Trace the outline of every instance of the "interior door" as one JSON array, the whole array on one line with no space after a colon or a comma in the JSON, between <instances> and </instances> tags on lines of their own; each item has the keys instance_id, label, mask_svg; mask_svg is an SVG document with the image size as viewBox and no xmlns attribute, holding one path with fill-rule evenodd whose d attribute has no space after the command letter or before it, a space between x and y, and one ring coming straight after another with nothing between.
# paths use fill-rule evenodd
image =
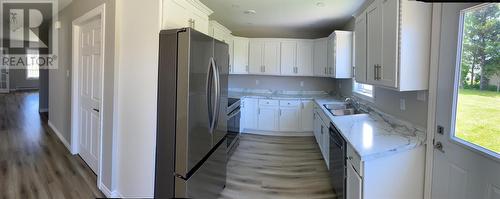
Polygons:
<instances>
[{"instance_id":1,"label":"interior door","mask_svg":"<svg viewBox=\"0 0 500 199\"><path fill-rule=\"evenodd\" d=\"M462 38L461 11L470 10L471 4L455 4L448 3L442 4L441 13L441 26L439 58L436 123L438 129L434 139L434 150L432 188L432 198L439 199L467 199L471 198L490 199L500 199L500 157L499 152L492 151L470 141L457 137L463 130L459 123L468 120L474 121L477 117L482 117L488 112L500 110L499 102L487 104L488 109L478 108L468 114L464 115L463 109L479 106L482 100L473 101L471 106L463 106L466 98L472 97L474 94L462 95L458 94L466 90L459 89L460 71L461 66L459 57L462 53ZM492 137L485 137L483 143L498 145L498 129L492 132ZM468 125L476 125L498 117L499 115L479 120ZM478 128L467 132L473 135L478 135L483 129ZM488 124L482 128L491 128Z\"/></svg>"},{"instance_id":2,"label":"interior door","mask_svg":"<svg viewBox=\"0 0 500 199\"><path fill-rule=\"evenodd\" d=\"M100 111L101 107L102 84L101 86L102 79L101 50L102 44L100 19L95 19L80 27L80 54L78 71L79 69L79 123L80 127L79 134L79 153L82 158L96 174L97 172L99 157L99 147L101 123L100 124L101 119Z\"/></svg>"}]
</instances>

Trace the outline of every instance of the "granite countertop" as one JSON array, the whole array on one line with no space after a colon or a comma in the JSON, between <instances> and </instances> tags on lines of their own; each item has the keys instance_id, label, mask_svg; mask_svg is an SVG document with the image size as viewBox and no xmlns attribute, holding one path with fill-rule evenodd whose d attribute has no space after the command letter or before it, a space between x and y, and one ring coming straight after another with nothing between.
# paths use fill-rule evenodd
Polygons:
<instances>
[{"instance_id":1,"label":"granite countertop","mask_svg":"<svg viewBox=\"0 0 500 199\"><path fill-rule=\"evenodd\" d=\"M235 91L229 91L228 97L232 98L236 98L240 99L244 97L260 98L265 99L307 99L309 100L321 98L330 98L330 96L325 92L291 92L287 93L279 92L255 92Z\"/></svg>"},{"instance_id":2,"label":"granite countertop","mask_svg":"<svg viewBox=\"0 0 500 199\"><path fill-rule=\"evenodd\" d=\"M360 156L364 161L381 157L413 149L425 144L425 131L421 128L416 127L409 123L397 119L392 116L385 114L378 110L373 109L367 106L362 108L368 113L362 114L339 116L334 116L322 105L334 103L343 103L343 99L329 95L325 92L259 92L229 91L229 97L236 98L251 97L255 98L276 99L312 99L321 107L323 112L329 117L331 121L341 133L346 140Z\"/></svg>"},{"instance_id":3,"label":"granite countertop","mask_svg":"<svg viewBox=\"0 0 500 199\"><path fill-rule=\"evenodd\" d=\"M421 129L403 121L398 121L391 117L371 110L369 113L343 116L334 116L322 105L333 103L337 103L340 101L325 99L316 99L315 102L321 107L323 111L330 119L335 126L341 133L346 140L356 151L360 156L362 160L369 160L409 150L425 144L425 131Z\"/></svg>"}]
</instances>

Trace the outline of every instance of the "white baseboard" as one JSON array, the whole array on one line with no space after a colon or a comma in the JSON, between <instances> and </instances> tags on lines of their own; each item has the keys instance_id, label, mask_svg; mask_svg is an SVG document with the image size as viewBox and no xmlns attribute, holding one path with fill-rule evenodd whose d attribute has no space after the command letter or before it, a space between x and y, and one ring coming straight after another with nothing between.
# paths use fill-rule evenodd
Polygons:
<instances>
[{"instance_id":1,"label":"white baseboard","mask_svg":"<svg viewBox=\"0 0 500 199\"><path fill-rule=\"evenodd\" d=\"M57 128L52 124L50 120L48 121L48 125L57 136L59 139L61 141L71 154L73 154L71 148L70 144L65 139Z\"/></svg>"},{"instance_id":2,"label":"white baseboard","mask_svg":"<svg viewBox=\"0 0 500 199\"><path fill-rule=\"evenodd\" d=\"M241 132L243 133L260 135L277 136L288 136L292 137L297 136L303 137L304 136L313 136L313 133L311 132L283 132L265 131L249 129L245 129Z\"/></svg>"},{"instance_id":3,"label":"white baseboard","mask_svg":"<svg viewBox=\"0 0 500 199\"><path fill-rule=\"evenodd\" d=\"M110 191L110 189L105 186L102 182L100 182L99 187L99 188L102 192L107 198L122 198L118 195L121 195L116 192L117 191Z\"/></svg>"}]
</instances>

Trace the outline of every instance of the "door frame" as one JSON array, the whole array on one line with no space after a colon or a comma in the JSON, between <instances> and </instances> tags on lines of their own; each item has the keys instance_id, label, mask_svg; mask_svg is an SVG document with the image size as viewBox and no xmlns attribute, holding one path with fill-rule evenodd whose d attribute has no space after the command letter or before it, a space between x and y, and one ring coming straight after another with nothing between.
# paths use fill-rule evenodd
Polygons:
<instances>
[{"instance_id":1,"label":"door frame","mask_svg":"<svg viewBox=\"0 0 500 199\"><path fill-rule=\"evenodd\" d=\"M84 14L76 19L72 23L72 72L71 81L72 85L71 98L71 152L74 156L79 153L79 120L78 107L80 102L79 99L79 70L77 69L79 61L80 27L90 20L99 17L102 31L101 34L101 60L100 58L102 72L101 73L101 86L100 119L100 124L99 134L100 140L98 144L99 146L99 153L97 173L97 187L102 190L103 187L101 182L102 170L103 133L103 117L106 109L104 104L105 98L104 92L105 82L104 70L105 64L105 35L106 31L105 26L105 5L104 3L99 6Z\"/></svg>"},{"instance_id":2,"label":"door frame","mask_svg":"<svg viewBox=\"0 0 500 199\"><path fill-rule=\"evenodd\" d=\"M4 92L0 91L0 93L5 94L11 93L10 92L10 74L9 67L10 66L6 65L7 76L5 77L7 77L6 82L6 91ZM3 53L3 55L8 57L8 49L3 47L0 47L0 51L4 52Z\"/></svg>"},{"instance_id":3,"label":"door frame","mask_svg":"<svg viewBox=\"0 0 500 199\"><path fill-rule=\"evenodd\" d=\"M434 151L434 138L436 127L437 96L438 82L439 63L440 55L441 25L442 11L442 3L434 3L432 13L432 21L431 25L432 29L431 35L430 64L429 77L428 100L427 129L426 150L424 190L424 199L432 199L432 183Z\"/></svg>"}]
</instances>

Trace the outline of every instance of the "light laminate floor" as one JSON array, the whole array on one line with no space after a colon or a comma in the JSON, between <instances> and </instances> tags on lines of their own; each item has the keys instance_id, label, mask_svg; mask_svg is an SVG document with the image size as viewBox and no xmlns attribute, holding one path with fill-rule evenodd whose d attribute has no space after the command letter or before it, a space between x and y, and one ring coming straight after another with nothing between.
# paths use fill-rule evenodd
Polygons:
<instances>
[{"instance_id":1,"label":"light laminate floor","mask_svg":"<svg viewBox=\"0 0 500 199\"><path fill-rule=\"evenodd\" d=\"M222 192L222 199L318 199L335 198L330 182L329 174L319 149L313 137L285 137L243 134L241 138L240 144L228 162L228 169L226 189Z\"/></svg>"},{"instance_id":2,"label":"light laminate floor","mask_svg":"<svg viewBox=\"0 0 500 199\"><path fill-rule=\"evenodd\" d=\"M0 199L38 199L51 198L49 199L69 198L73 199L82 198L89 198L104 197L98 189L96 185L96 176L79 156L73 156L69 152L47 125L46 117L41 117L38 111L38 92L21 92L23 93L0 94Z\"/></svg>"}]
</instances>

